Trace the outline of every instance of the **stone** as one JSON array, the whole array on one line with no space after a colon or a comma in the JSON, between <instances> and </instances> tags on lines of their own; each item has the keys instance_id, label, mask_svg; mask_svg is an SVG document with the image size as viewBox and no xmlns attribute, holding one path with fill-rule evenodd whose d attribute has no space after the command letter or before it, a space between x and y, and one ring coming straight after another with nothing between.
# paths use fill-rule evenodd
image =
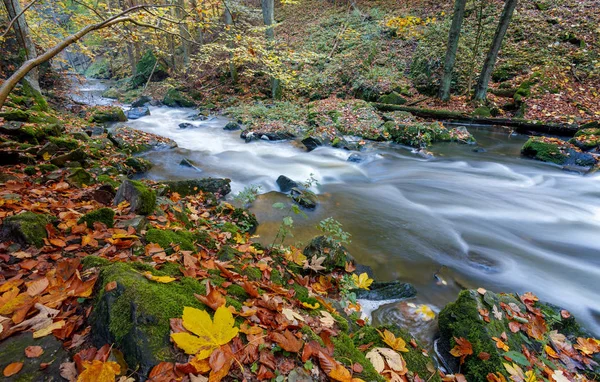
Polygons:
<instances>
[{"instance_id":1,"label":"stone","mask_svg":"<svg viewBox=\"0 0 600 382\"><path fill-rule=\"evenodd\" d=\"M110 205L114 199L116 193L114 187L110 184L103 184L94 190L90 193L90 197L94 200L101 204L106 205ZM97 180L100 181L100 175Z\"/></svg>"},{"instance_id":2,"label":"stone","mask_svg":"<svg viewBox=\"0 0 600 382\"><path fill-rule=\"evenodd\" d=\"M60 375L60 365L65 362L69 362L69 355L64 349L61 342L51 335L36 339L34 339L31 332L23 332L11 336L3 340L0 349L0 370L4 370L7 365L13 362L23 362L23 367L20 372L10 377L3 377L3 381L9 382L26 381L34 381L61 382L65 381ZM30 346L40 346L44 351L39 357L29 358L25 356L25 349ZM42 368L42 364L47 365Z\"/></svg>"},{"instance_id":3,"label":"stone","mask_svg":"<svg viewBox=\"0 0 600 382\"><path fill-rule=\"evenodd\" d=\"M207 120L208 117L203 113L202 112L198 112L189 116L188 119L195 121L203 121Z\"/></svg>"},{"instance_id":4,"label":"stone","mask_svg":"<svg viewBox=\"0 0 600 382\"><path fill-rule=\"evenodd\" d=\"M309 152L312 151L318 147L323 145L323 143L319 138L313 137L309 137L305 138L301 141Z\"/></svg>"},{"instance_id":5,"label":"stone","mask_svg":"<svg viewBox=\"0 0 600 382\"><path fill-rule=\"evenodd\" d=\"M151 150L164 150L177 147L177 143L171 139L159 136L155 134L142 132L128 127L120 127L115 129L108 135L108 139L116 146L122 150L132 153L139 153Z\"/></svg>"},{"instance_id":6,"label":"stone","mask_svg":"<svg viewBox=\"0 0 600 382\"><path fill-rule=\"evenodd\" d=\"M239 124L234 122L230 122L222 129L228 131L233 131L240 130L241 128Z\"/></svg>"},{"instance_id":7,"label":"stone","mask_svg":"<svg viewBox=\"0 0 600 382\"><path fill-rule=\"evenodd\" d=\"M396 281L390 282L374 282L369 288L369 290L361 289L356 289L352 290L356 295L357 299L361 299L374 301L397 300L401 300L416 297L417 292L413 285L404 282Z\"/></svg>"},{"instance_id":8,"label":"stone","mask_svg":"<svg viewBox=\"0 0 600 382\"><path fill-rule=\"evenodd\" d=\"M193 179L162 182L168 191L177 193L182 196L194 195L201 191L210 193L217 194L223 197L231 192L230 179L216 178L203 178L199 179Z\"/></svg>"},{"instance_id":9,"label":"stone","mask_svg":"<svg viewBox=\"0 0 600 382\"><path fill-rule=\"evenodd\" d=\"M4 112L0 112L0 118L2 118L7 121L29 122L30 115L24 111L19 109L15 109L10 111Z\"/></svg>"},{"instance_id":10,"label":"stone","mask_svg":"<svg viewBox=\"0 0 600 382\"><path fill-rule=\"evenodd\" d=\"M182 94L181 92L174 88L168 89L168 91L163 100L163 104L167 106L174 107L194 107L195 103L191 100Z\"/></svg>"},{"instance_id":11,"label":"stone","mask_svg":"<svg viewBox=\"0 0 600 382\"><path fill-rule=\"evenodd\" d=\"M290 191L294 188L299 188L300 184L287 177L283 175L281 175L277 178L276 182L279 187L281 192L286 193Z\"/></svg>"},{"instance_id":12,"label":"stone","mask_svg":"<svg viewBox=\"0 0 600 382\"><path fill-rule=\"evenodd\" d=\"M393 91L392 93L385 95L382 96L378 98L378 103L390 104L399 105L403 105L407 103L407 100L399 94L397 92Z\"/></svg>"},{"instance_id":13,"label":"stone","mask_svg":"<svg viewBox=\"0 0 600 382\"><path fill-rule=\"evenodd\" d=\"M101 136L105 134L106 132L106 128L102 126L95 126L91 128L90 132L90 136L93 138Z\"/></svg>"},{"instance_id":14,"label":"stone","mask_svg":"<svg viewBox=\"0 0 600 382\"><path fill-rule=\"evenodd\" d=\"M90 138L88 134L86 132L82 131L78 131L71 133L71 137L79 141L86 142L90 140Z\"/></svg>"},{"instance_id":15,"label":"stone","mask_svg":"<svg viewBox=\"0 0 600 382\"><path fill-rule=\"evenodd\" d=\"M28 211L20 214L11 216L4 219L2 227L0 231L0 238L3 240L16 242L20 244L27 244L34 245L39 248L43 246L44 240L47 236L46 227L48 223L52 222L54 218L47 215L38 214Z\"/></svg>"},{"instance_id":16,"label":"stone","mask_svg":"<svg viewBox=\"0 0 600 382\"><path fill-rule=\"evenodd\" d=\"M177 126L181 129L183 129L194 128L196 126L190 123L182 123Z\"/></svg>"},{"instance_id":17,"label":"stone","mask_svg":"<svg viewBox=\"0 0 600 382\"><path fill-rule=\"evenodd\" d=\"M88 185L90 185L94 183L92 176L86 171L82 168L74 168L71 172L66 178L69 183L78 187L82 187Z\"/></svg>"},{"instance_id":18,"label":"stone","mask_svg":"<svg viewBox=\"0 0 600 382\"><path fill-rule=\"evenodd\" d=\"M307 258L310 264L311 259L316 258L324 257L326 258L322 264L326 268L324 272L330 272L337 268L343 269L346 263L354 260L345 247L331 239L325 236L319 236L315 238L304 248L303 253Z\"/></svg>"},{"instance_id":19,"label":"stone","mask_svg":"<svg viewBox=\"0 0 600 382\"><path fill-rule=\"evenodd\" d=\"M133 102L132 101L131 107L134 108L138 108L144 106L145 106L150 103L152 99L148 96L141 96Z\"/></svg>"},{"instance_id":20,"label":"stone","mask_svg":"<svg viewBox=\"0 0 600 382\"><path fill-rule=\"evenodd\" d=\"M359 163L363 162L364 160L363 156L357 153L352 153L348 158L347 160L348 162Z\"/></svg>"},{"instance_id":21,"label":"stone","mask_svg":"<svg viewBox=\"0 0 600 382\"><path fill-rule=\"evenodd\" d=\"M89 229L94 227L94 223L98 222L103 223L107 228L112 228L114 224L114 220L115 212L109 208L105 207L98 209L88 213L81 217L78 222L80 224L85 222Z\"/></svg>"},{"instance_id":22,"label":"stone","mask_svg":"<svg viewBox=\"0 0 600 382\"><path fill-rule=\"evenodd\" d=\"M114 225L118 228L127 229L130 227L134 228L136 232L140 232L146 229L148 222L147 218L141 215L137 215L130 219L124 220L120 220Z\"/></svg>"},{"instance_id":23,"label":"stone","mask_svg":"<svg viewBox=\"0 0 600 382\"><path fill-rule=\"evenodd\" d=\"M151 162L146 159L139 157L129 157L125 162L126 165L130 167L133 171L133 173L139 174L140 173L144 173L150 170L153 166Z\"/></svg>"},{"instance_id":24,"label":"stone","mask_svg":"<svg viewBox=\"0 0 600 382\"><path fill-rule=\"evenodd\" d=\"M142 107L136 107L129 110L126 115L128 119L133 120L141 118L145 116L147 116L151 115L149 108L145 106L140 106Z\"/></svg>"},{"instance_id":25,"label":"stone","mask_svg":"<svg viewBox=\"0 0 600 382\"><path fill-rule=\"evenodd\" d=\"M119 107L114 106L104 109L95 110L92 114L90 118L90 122L99 123L122 122L126 122L127 118L123 110Z\"/></svg>"},{"instance_id":26,"label":"stone","mask_svg":"<svg viewBox=\"0 0 600 382\"><path fill-rule=\"evenodd\" d=\"M159 60L157 64L157 58L151 50L147 50L143 55L136 65L135 76L131 78L131 87L136 88L145 85L149 79L152 81L162 81L168 77L168 72L164 65Z\"/></svg>"},{"instance_id":27,"label":"stone","mask_svg":"<svg viewBox=\"0 0 600 382\"><path fill-rule=\"evenodd\" d=\"M318 203L318 199L315 193L309 190L305 190L295 187L290 190L293 200L301 206L308 209L313 209L317 207Z\"/></svg>"},{"instance_id":28,"label":"stone","mask_svg":"<svg viewBox=\"0 0 600 382\"><path fill-rule=\"evenodd\" d=\"M156 193L141 182L130 180L125 180L120 186L112 204L117 205L124 201L130 202L130 211L137 214L146 215L152 213L156 205Z\"/></svg>"},{"instance_id":29,"label":"stone","mask_svg":"<svg viewBox=\"0 0 600 382\"><path fill-rule=\"evenodd\" d=\"M484 106L480 106L473 111L473 115L477 117L488 118L492 116L492 113L489 107Z\"/></svg>"},{"instance_id":30,"label":"stone","mask_svg":"<svg viewBox=\"0 0 600 382\"><path fill-rule=\"evenodd\" d=\"M591 150L596 149L597 151L600 147L600 128L586 128L584 129L580 129L570 141L568 142L574 145L583 150Z\"/></svg>"},{"instance_id":31,"label":"stone","mask_svg":"<svg viewBox=\"0 0 600 382\"><path fill-rule=\"evenodd\" d=\"M193 168L196 168L196 165L190 160L186 158L184 158L180 161L179 165L181 166Z\"/></svg>"},{"instance_id":32,"label":"stone","mask_svg":"<svg viewBox=\"0 0 600 382\"><path fill-rule=\"evenodd\" d=\"M560 165L574 165L586 167L594 166L596 163L594 156L588 153L583 153L576 147L572 144L557 138L541 137L531 137L524 145L521 150L522 155L541 161L553 163Z\"/></svg>"},{"instance_id":33,"label":"stone","mask_svg":"<svg viewBox=\"0 0 600 382\"><path fill-rule=\"evenodd\" d=\"M51 160L52 164L59 167L64 167L67 162L79 162L83 161L87 158L87 154L80 148L78 148L66 154L64 154L56 157Z\"/></svg>"},{"instance_id":34,"label":"stone","mask_svg":"<svg viewBox=\"0 0 600 382\"><path fill-rule=\"evenodd\" d=\"M0 165L4 165L27 164L35 164L36 160L32 156L19 151L9 150L0 150Z\"/></svg>"}]
</instances>

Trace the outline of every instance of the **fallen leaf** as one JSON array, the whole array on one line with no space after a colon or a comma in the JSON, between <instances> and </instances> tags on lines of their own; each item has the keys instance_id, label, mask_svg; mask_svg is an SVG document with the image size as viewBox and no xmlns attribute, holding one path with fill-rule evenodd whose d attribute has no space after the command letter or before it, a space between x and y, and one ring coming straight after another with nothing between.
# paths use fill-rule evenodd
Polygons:
<instances>
[{"instance_id":1,"label":"fallen leaf","mask_svg":"<svg viewBox=\"0 0 600 382\"><path fill-rule=\"evenodd\" d=\"M147 271L142 274L149 280L161 283L168 283L172 282L176 280L177 279L169 276L156 276L151 273L152 272Z\"/></svg>"},{"instance_id":2,"label":"fallen leaf","mask_svg":"<svg viewBox=\"0 0 600 382\"><path fill-rule=\"evenodd\" d=\"M404 352L410 351L406 348L406 342L400 337L396 337L393 333L386 329L385 329L383 333L377 330L384 343L385 343L389 346L394 350Z\"/></svg>"},{"instance_id":3,"label":"fallen leaf","mask_svg":"<svg viewBox=\"0 0 600 382\"><path fill-rule=\"evenodd\" d=\"M27 286L27 294L28 294L32 297L38 295L44 291L49 285L49 281L47 277L42 277L26 284Z\"/></svg>"},{"instance_id":4,"label":"fallen leaf","mask_svg":"<svg viewBox=\"0 0 600 382\"><path fill-rule=\"evenodd\" d=\"M293 322L297 320L297 321L304 322L305 320L302 315L301 315L297 312L291 309L287 308L283 308L281 313L285 316L288 321Z\"/></svg>"},{"instance_id":5,"label":"fallen leaf","mask_svg":"<svg viewBox=\"0 0 600 382\"><path fill-rule=\"evenodd\" d=\"M29 347L25 348L25 355L29 358L36 358L43 354L44 351L42 347L38 346L27 346Z\"/></svg>"},{"instance_id":6,"label":"fallen leaf","mask_svg":"<svg viewBox=\"0 0 600 382\"><path fill-rule=\"evenodd\" d=\"M303 345L303 341L294 336L289 330L285 330L283 333L273 332L270 334L270 338L275 342L283 349L287 351L296 353L300 351Z\"/></svg>"},{"instance_id":7,"label":"fallen leaf","mask_svg":"<svg viewBox=\"0 0 600 382\"><path fill-rule=\"evenodd\" d=\"M90 361L83 361L82 366L84 369L82 373L77 377L77 382L114 382L116 377L120 372L120 367L118 363L110 361L104 362L97 360Z\"/></svg>"},{"instance_id":8,"label":"fallen leaf","mask_svg":"<svg viewBox=\"0 0 600 382\"><path fill-rule=\"evenodd\" d=\"M9 364L4 368L3 373L4 377L9 377L16 374L20 372L23 367L23 362L14 362Z\"/></svg>"},{"instance_id":9,"label":"fallen leaf","mask_svg":"<svg viewBox=\"0 0 600 382\"><path fill-rule=\"evenodd\" d=\"M372 284L374 280L370 278L369 277L367 273L363 273L359 275L353 274L352 277L354 283L357 288L362 289L368 290L370 285Z\"/></svg>"},{"instance_id":10,"label":"fallen leaf","mask_svg":"<svg viewBox=\"0 0 600 382\"><path fill-rule=\"evenodd\" d=\"M456 344L453 349L449 352L455 357L460 357L460 364L464 363L466 357L473 354L472 344L466 339L462 337L458 338L454 337Z\"/></svg>"},{"instance_id":11,"label":"fallen leaf","mask_svg":"<svg viewBox=\"0 0 600 382\"><path fill-rule=\"evenodd\" d=\"M52 333L53 330L61 329L65 326L65 322L66 321L62 320L61 321L55 322L33 333L33 338L40 338L48 335Z\"/></svg>"}]
</instances>

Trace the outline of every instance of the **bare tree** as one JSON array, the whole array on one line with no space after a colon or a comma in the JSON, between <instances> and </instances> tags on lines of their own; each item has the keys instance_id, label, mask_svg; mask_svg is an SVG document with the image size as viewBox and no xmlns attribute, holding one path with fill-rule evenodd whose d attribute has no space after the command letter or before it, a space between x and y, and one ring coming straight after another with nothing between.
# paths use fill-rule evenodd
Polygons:
<instances>
[{"instance_id":1,"label":"bare tree","mask_svg":"<svg viewBox=\"0 0 600 382\"><path fill-rule=\"evenodd\" d=\"M439 98L443 100L448 100L450 97L450 90L452 81L452 77L455 63L461 29L464 18L466 5L467 0L456 0L455 3L452 24L449 32L447 48L444 65L444 73L440 83Z\"/></svg>"},{"instance_id":2,"label":"bare tree","mask_svg":"<svg viewBox=\"0 0 600 382\"><path fill-rule=\"evenodd\" d=\"M495 33L493 41L485 61L480 75L478 81L474 96L474 99L481 101L486 99L487 95L488 85L505 35L507 31L515 9L517 4L517 0L506 0L504 8L500 18L498 26Z\"/></svg>"},{"instance_id":3,"label":"bare tree","mask_svg":"<svg viewBox=\"0 0 600 382\"><path fill-rule=\"evenodd\" d=\"M275 38L273 25L274 23L274 0L261 0L262 4L262 10L264 23L267 27L266 32L266 36L269 44L272 45ZM282 90L280 80L272 76L271 81L272 99L280 99L282 94Z\"/></svg>"}]
</instances>

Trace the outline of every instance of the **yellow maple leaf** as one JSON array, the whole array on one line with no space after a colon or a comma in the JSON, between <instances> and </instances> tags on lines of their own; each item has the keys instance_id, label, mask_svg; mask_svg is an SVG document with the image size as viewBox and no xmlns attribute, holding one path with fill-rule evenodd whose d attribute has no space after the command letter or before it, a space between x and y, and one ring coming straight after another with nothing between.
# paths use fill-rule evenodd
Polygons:
<instances>
[{"instance_id":1,"label":"yellow maple leaf","mask_svg":"<svg viewBox=\"0 0 600 382\"><path fill-rule=\"evenodd\" d=\"M144 276L150 280L153 281L161 283L169 283L176 280L177 279L169 276L156 276L151 273L152 272L146 271L148 272L144 272Z\"/></svg>"},{"instance_id":2,"label":"yellow maple leaf","mask_svg":"<svg viewBox=\"0 0 600 382\"><path fill-rule=\"evenodd\" d=\"M43 158L46 162L47 161L49 160L51 156L50 153L46 152L43 154Z\"/></svg>"},{"instance_id":3,"label":"yellow maple leaf","mask_svg":"<svg viewBox=\"0 0 600 382\"><path fill-rule=\"evenodd\" d=\"M394 350L402 352L406 352L410 351L406 348L406 342L400 337L396 337L393 333L386 329L385 329L383 333L377 330L383 341L385 343L389 346Z\"/></svg>"},{"instance_id":4,"label":"yellow maple leaf","mask_svg":"<svg viewBox=\"0 0 600 382\"><path fill-rule=\"evenodd\" d=\"M110 361L106 362L102 362L98 360L90 361L83 361L82 365L85 370L77 377L77 382L115 382L115 376L120 373L120 367L118 363Z\"/></svg>"},{"instance_id":5,"label":"yellow maple leaf","mask_svg":"<svg viewBox=\"0 0 600 382\"><path fill-rule=\"evenodd\" d=\"M368 290L370 285L372 284L374 280L370 278L369 277L367 273L363 273L359 275L361 276L354 274L353 273L352 278L357 288L364 289Z\"/></svg>"},{"instance_id":6,"label":"yellow maple leaf","mask_svg":"<svg viewBox=\"0 0 600 382\"><path fill-rule=\"evenodd\" d=\"M234 327L234 319L230 310L223 305L217 309L214 316L214 320L211 320L209 314L205 311L190 307L184 307L183 316L183 326L193 334L187 333L174 333L170 336L176 345L188 354L195 354L198 360L204 359L210 356L214 350L232 340L238 333L238 328Z\"/></svg>"}]
</instances>

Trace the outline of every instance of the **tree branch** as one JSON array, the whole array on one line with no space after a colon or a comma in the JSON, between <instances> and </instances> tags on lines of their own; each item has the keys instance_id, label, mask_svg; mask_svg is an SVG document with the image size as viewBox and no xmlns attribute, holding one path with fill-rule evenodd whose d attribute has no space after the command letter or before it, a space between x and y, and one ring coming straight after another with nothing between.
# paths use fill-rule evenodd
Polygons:
<instances>
[{"instance_id":1,"label":"tree branch","mask_svg":"<svg viewBox=\"0 0 600 382\"><path fill-rule=\"evenodd\" d=\"M5 37L10 30L12 26L29 8L35 4L38 0L33 0L25 7L22 10L16 17L11 20L7 27L5 31L0 37Z\"/></svg>"}]
</instances>

